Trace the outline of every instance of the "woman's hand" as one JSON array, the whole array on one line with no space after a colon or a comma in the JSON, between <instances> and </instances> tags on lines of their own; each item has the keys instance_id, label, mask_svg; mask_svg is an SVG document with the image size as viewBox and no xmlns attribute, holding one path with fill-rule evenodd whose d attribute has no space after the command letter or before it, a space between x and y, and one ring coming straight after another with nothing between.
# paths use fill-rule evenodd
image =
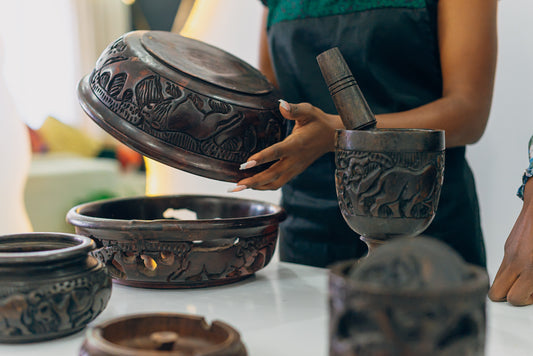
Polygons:
<instances>
[{"instance_id":1,"label":"woman's hand","mask_svg":"<svg viewBox=\"0 0 533 356\"><path fill-rule=\"evenodd\" d=\"M264 171L238 182L236 187L230 191L235 192L249 188L260 190L273 190L278 189L294 177L302 172L317 159L326 153L334 150L335 129L343 127L340 117L336 115L325 114L322 110L307 103L295 104L290 104L280 99L280 111L284 118L296 121L291 134L282 141L271 146L251 156L245 164L241 165L241 169L246 169L269 162L277 161Z\"/></svg>"},{"instance_id":2,"label":"woman's hand","mask_svg":"<svg viewBox=\"0 0 533 356\"><path fill-rule=\"evenodd\" d=\"M491 300L497 302L506 300L511 304L518 306L533 304L533 179L529 179L524 192L524 204L520 213L505 243L505 248L504 257L488 295Z\"/></svg>"}]
</instances>

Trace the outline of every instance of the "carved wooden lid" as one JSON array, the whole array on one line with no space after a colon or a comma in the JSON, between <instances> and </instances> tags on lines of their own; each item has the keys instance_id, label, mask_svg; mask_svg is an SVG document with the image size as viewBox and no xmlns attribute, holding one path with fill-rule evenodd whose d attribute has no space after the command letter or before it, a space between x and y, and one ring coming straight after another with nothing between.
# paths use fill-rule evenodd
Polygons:
<instances>
[{"instance_id":1,"label":"carved wooden lid","mask_svg":"<svg viewBox=\"0 0 533 356\"><path fill-rule=\"evenodd\" d=\"M283 139L287 125L278 110L278 96L274 88L260 72L244 61L220 49L202 42L172 33L160 31L134 31L125 34L107 47L98 60L92 73L81 79L78 88L78 94L82 107L95 122L117 139L144 155L168 165L195 174L215 179L234 182L261 171L266 166L240 171L239 166L251 155Z\"/></svg>"},{"instance_id":2,"label":"carved wooden lid","mask_svg":"<svg viewBox=\"0 0 533 356\"><path fill-rule=\"evenodd\" d=\"M112 355L137 356L150 355L213 356L246 356L247 352L238 332L232 326L220 321L214 321L209 325L203 317L183 314L162 313L160 314L140 314L128 316L111 320L96 326L88 332L85 342L82 348L83 354L94 356Z\"/></svg>"},{"instance_id":3,"label":"carved wooden lid","mask_svg":"<svg viewBox=\"0 0 533 356\"><path fill-rule=\"evenodd\" d=\"M141 42L144 48L153 56L163 63L194 78L202 80L225 89L253 95L268 94L274 90L273 86L266 79L263 75L247 63L232 55L220 49L207 44L201 44L196 40L165 32L148 32L141 35Z\"/></svg>"}]
</instances>

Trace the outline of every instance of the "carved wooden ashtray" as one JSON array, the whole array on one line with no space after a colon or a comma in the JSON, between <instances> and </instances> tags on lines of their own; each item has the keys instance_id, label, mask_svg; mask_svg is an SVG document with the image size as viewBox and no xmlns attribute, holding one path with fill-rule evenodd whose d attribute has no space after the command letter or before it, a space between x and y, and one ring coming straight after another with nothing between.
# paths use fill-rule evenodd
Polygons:
<instances>
[{"instance_id":1,"label":"carved wooden ashtray","mask_svg":"<svg viewBox=\"0 0 533 356\"><path fill-rule=\"evenodd\" d=\"M77 233L94 238L99 248L93 253L100 261L104 262L116 282L131 286L157 288L176 288L203 287L231 283L250 276L268 264L274 252L278 234L278 225L285 217L285 211L279 206L258 201L235 198L193 195L176 195L172 196L140 197L104 200L80 205L68 211L67 219L76 229Z\"/></svg>"},{"instance_id":2,"label":"carved wooden ashtray","mask_svg":"<svg viewBox=\"0 0 533 356\"><path fill-rule=\"evenodd\" d=\"M87 237L70 234L56 233L24 233L0 236L0 342L9 343L24 343L56 338L74 333L82 329L99 315L106 306L111 294L112 284L103 264L88 254L95 246L94 242Z\"/></svg>"},{"instance_id":3,"label":"carved wooden ashtray","mask_svg":"<svg viewBox=\"0 0 533 356\"><path fill-rule=\"evenodd\" d=\"M85 341L80 351L80 355L95 356L121 356L125 355L138 356L170 355L189 356L246 356L247 352L238 332L231 326L221 321L214 321L209 325L203 317L183 314L163 313L165 314L140 314L114 319L96 326L88 331Z\"/></svg>"},{"instance_id":4,"label":"carved wooden ashtray","mask_svg":"<svg viewBox=\"0 0 533 356\"><path fill-rule=\"evenodd\" d=\"M199 41L164 31L135 31L125 34L107 47L98 60L92 73L81 80L78 87L78 95L82 107L95 122L111 135L142 154L170 166L209 178L234 182L263 170L268 166L255 167L249 170L239 170L239 166L251 155L283 139L286 133L286 124L278 109L278 96L274 88L258 70L240 59L220 49Z\"/></svg>"},{"instance_id":5,"label":"carved wooden ashtray","mask_svg":"<svg viewBox=\"0 0 533 356\"><path fill-rule=\"evenodd\" d=\"M467 264L455 251L441 241L426 237L393 239L377 249L368 257L355 261L341 262L331 268L329 278L330 332L330 356L351 355L409 355L413 356L484 355L486 319L485 305L489 282L486 271L481 267Z\"/></svg>"}]
</instances>

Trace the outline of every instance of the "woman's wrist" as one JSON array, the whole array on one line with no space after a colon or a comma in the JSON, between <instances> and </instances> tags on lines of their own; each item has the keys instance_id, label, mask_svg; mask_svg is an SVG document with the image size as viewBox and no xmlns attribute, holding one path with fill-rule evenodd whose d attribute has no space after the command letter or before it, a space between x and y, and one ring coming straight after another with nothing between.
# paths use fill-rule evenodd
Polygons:
<instances>
[{"instance_id":1,"label":"woman's wrist","mask_svg":"<svg viewBox=\"0 0 533 356\"><path fill-rule=\"evenodd\" d=\"M330 134L332 139L330 140L329 145L327 152L334 152L335 150L335 143L336 131L339 130L344 130L346 129L343 124L342 120L339 115L326 114L325 118L326 122L329 127Z\"/></svg>"}]
</instances>

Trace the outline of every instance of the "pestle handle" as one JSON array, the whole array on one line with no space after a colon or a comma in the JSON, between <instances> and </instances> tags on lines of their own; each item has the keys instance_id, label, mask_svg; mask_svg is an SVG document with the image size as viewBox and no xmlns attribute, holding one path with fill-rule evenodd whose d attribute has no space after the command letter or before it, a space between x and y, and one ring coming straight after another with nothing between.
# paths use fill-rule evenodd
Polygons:
<instances>
[{"instance_id":1,"label":"pestle handle","mask_svg":"<svg viewBox=\"0 0 533 356\"><path fill-rule=\"evenodd\" d=\"M324 79L327 85L336 108L347 130L352 130L371 129L375 127L376 121L374 114L368 105L358 85L338 48L334 47L318 55L316 58Z\"/></svg>"}]
</instances>

